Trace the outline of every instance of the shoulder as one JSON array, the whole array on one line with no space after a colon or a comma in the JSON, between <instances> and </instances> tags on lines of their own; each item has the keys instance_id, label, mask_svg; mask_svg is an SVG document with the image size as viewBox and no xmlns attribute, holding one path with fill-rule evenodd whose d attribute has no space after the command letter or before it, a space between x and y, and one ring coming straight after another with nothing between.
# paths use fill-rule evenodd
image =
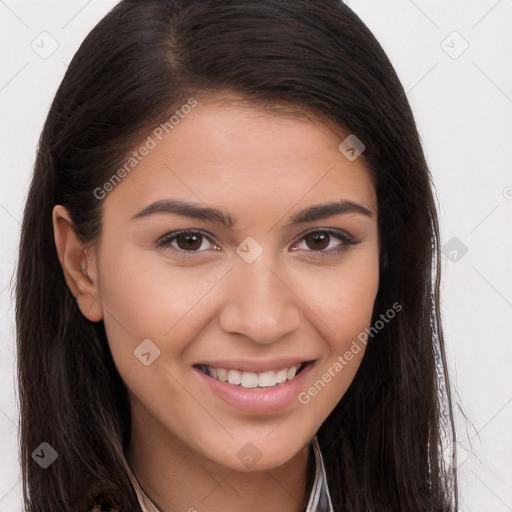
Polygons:
<instances>
[{"instance_id":1,"label":"shoulder","mask_svg":"<svg viewBox=\"0 0 512 512\"><path fill-rule=\"evenodd\" d=\"M108 496L104 494L101 494L96 497L94 501L93 507L86 512L120 512L120 510Z\"/></svg>"}]
</instances>

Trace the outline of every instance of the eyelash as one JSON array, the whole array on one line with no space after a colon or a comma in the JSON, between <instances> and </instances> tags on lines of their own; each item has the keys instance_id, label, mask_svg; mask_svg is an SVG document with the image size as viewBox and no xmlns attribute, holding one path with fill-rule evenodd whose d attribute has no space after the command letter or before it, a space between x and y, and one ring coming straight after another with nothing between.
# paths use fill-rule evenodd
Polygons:
<instances>
[{"instance_id":1,"label":"eyelash","mask_svg":"<svg viewBox=\"0 0 512 512\"><path fill-rule=\"evenodd\" d=\"M323 234L337 238L344 243L333 249L325 249L317 250L309 249L305 252L310 252L319 257L336 257L346 250L348 245L357 245L358 242L353 239L344 231L331 229L314 229L303 234L294 245L303 240L308 236L314 234ZM165 251L170 250L181 254L185 257L192 257L206 251L188 251L172 246L171 243L176 240L179 235L186 234L199 235L205 238L214 245L218 245L213 242L212 237L208 234L199 230L182 230L170 233L161 238L157 243L157 247L164 249Z\"/></svg>"}]
</instances>

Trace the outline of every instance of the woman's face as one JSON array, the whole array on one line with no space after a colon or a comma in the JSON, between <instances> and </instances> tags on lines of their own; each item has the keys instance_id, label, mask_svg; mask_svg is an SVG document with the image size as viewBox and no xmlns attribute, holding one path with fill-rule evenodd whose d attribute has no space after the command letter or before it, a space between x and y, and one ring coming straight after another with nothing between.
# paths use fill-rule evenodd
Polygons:
<instances>
[{"instance_id":1,"label":"woman's face","mask_svg":"<svg viewBox=\"0 0 512 512\"><path fill-rule=\"evenodd\" d=\"M353 349L357 336L369 326L378 286L378 236L375 192L363 156L351 161L337 148L349 133L335 134L325 125L297 117L285 116L221 97L203 99L168 133L152 138L156 145L103 200L103 232L88 267L96 277L97 295L114 361L128 389L134 424L148 427L154 436L184 447L211 461L236 470L263 469L280 466L297 454L311 439L346 391L362 359L365 346L358 342L359 352ZM294 366L308 363L294 378Z\"/></svg>"}]
</instances>

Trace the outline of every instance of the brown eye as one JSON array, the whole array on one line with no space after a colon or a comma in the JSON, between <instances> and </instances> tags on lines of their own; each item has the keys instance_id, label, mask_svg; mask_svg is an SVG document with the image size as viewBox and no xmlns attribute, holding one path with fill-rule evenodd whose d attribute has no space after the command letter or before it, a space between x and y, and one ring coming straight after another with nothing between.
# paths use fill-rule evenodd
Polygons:
<instances>
[{"instance_id":1,"label":"brown eye","mask_svg":"<svg viewBox=\"0 0 512 512\"><path fill-rule=\"evenodd\" d=\"M203 235L194 233L181 233L175 237L178 248L184 250L190 250L195 251L201 247L202 243Z\"/></svg>"},{"instance_id":2,"label":"brown eye","mask_svg":"<svg viewBox=\"0 0 512 512\"><path fill-rule=\"evenodd\" d=\"M329 244L331 238L329 234L325 232L316 232L309 234L304 238L308 247L313 250L324 250Z\"/></svg>"},{"instance_id":3,"label":"brown eye","mask_svg":"<svg viewBox=\"0 0 512 512\"><path fill-rule=\"evenodd\" d=\"M316 256L320 256L324 257L341 255L340 254L352 245L356 245L358 242L353 239L346 232L338 230L317 230L315 231L311 231L302 236L292 250L298 250L308 252Z\"/></svg>"},{"instance_id":4,"label":"brown eye","mask_svg":"<svg viewBox=\"0 0 512 512\"><path fill-rule=\"evenodd\" d=\"M220 250L220 247L212 242L211 238L205 234L197 231L182 231L170 233L157 242L157 246L162 248L165 250L173 250L178 253L187 254L201 253L209 249L216 250Z\"/></svg>"}]
</instances>

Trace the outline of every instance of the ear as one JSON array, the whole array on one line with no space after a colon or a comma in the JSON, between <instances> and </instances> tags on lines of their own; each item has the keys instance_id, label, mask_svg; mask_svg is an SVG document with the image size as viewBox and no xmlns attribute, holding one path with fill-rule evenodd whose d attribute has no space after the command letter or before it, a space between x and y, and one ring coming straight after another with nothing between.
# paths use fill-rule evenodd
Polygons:
<instances>
[{"instance_id":1,"label":"ear","mask_svg":"<svg viewBox=\"0 0 512 512\"><path fill-rule=\"evenodd\" d=\"M55 205L52 214L54 237L58 256L64 275L67 286L75 297L78 305L83 315L92 322L100 322L103 318L103 311L100 299L98 286L97 255L95 247L88 247L79 240L68 210L63 205Z\"/></svg>"}]
</instances>

